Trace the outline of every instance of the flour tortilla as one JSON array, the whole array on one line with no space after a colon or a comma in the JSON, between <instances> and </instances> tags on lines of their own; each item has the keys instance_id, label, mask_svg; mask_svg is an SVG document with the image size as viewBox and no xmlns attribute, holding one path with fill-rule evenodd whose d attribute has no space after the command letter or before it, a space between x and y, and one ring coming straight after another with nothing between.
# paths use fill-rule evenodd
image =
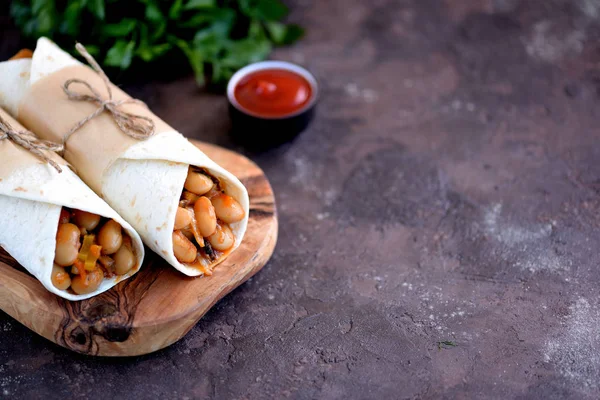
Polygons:
<instances>
[{"instance_id":1,"label":"flour tortilla","mask_svg":"<svg viewBox=\"0 0 600 400\"><path fill-rule=\"evenodd\" d=\"M115 286L118 282L131 276L139 270L144 257L144 249L141 239L131 226L126 222L88 187L80 179L68 166L66 162L55 155L46 152L56 162L61 165L62 173L58 173L55 169L40 160L30 153L8 140L0 140L0 218L0 245L51 292L68 300L81 300L95 296ZM58 289L50 282L55 252L57 227L62 206L90 212L116 220L124 229L131 238L137 258L137 267L124 276L104 280L96 291L82 296ZM15 121L0 109L0 115L16 129L24 129Z\"/></svg>"},{"instance_id":2,"label":"flour tortilla","mask_svg":"<svg viewBox=\"0 0 600 400\"><path fill-rule=\"evenodd\" d=\"M230 226L236 238L232 251L240 245L248 225L249 201L247 190L237 178L211 160L195 146L157 117L152 115L159 123L160 128L155 136L135 143L123 150L119 149L113 158L99 155L102 162L109 158L105 168L93 170L94 164L90 165L86 152L74 150L71 142L83 136L81 132L75 133L68 143L65 157L76 169L85 182L108 202L117 212L135 228L148 246L178 270L189 276L203 275L201 271L178 262L173 253L172 236L176 211L189 165L200 167L220 180L226 193L235 198L245 211L245 219ZM49 109L55 104L62 104L54 110L68 118L69 112L90 105L66 100L60 85L52 86L51 98L37 98L30 93L49 79L54 79L67 71L83 71L81 64L46 38L40 38L31 60L13 60L0 63L0 106L6 107L26 126L35 126L37 133L46 140L59 141L66 130L54 128L48 121L56 117L54 112L48 112L43 115L33 115L38 108ZM111 130L102 131L102 139L117 141L108 151L118 147L120 143L129 140L116 126L107 122L108 116L103 115L88 124L92 130L95 122ZM217 264L226 258L227 253L211 265ZM22 111L27 102L27 113ZM97 134L91 138L99 139ZM118 96L120 91L114 88Z\"/></svg>"}]
</instances>

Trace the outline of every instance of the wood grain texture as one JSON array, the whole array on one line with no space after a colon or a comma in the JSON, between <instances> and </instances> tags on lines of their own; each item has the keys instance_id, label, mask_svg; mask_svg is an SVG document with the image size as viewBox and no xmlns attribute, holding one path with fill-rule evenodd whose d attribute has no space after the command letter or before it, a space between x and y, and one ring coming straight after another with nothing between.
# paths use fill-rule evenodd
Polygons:
<instances>
[{"instance_id":1,"label":"wood grain texture","mask_svg":"<svg viewBox=\"0 0 600 400\"><path fill-rule=\"evenodd\" d=\"M27 273L7 253L0 249L0 308L27 327L46 338L66 348L83 354L103 356L131 356L149 353L163 348L183 337L214 304L261 269L272 255L276 244L278 227L274 196L270 185L261 169L251 161L236 153L208 144L196 143L208 156L238 177L247 188L250 196L250 212L248 230L240 247L215 269L211 277L195 278L187 277L172 268L160 257L148 250L142 269L132 278L124 281L105 293L84 301L70 302L50 293L34 278Z\"/></svg>"}]
</instances>

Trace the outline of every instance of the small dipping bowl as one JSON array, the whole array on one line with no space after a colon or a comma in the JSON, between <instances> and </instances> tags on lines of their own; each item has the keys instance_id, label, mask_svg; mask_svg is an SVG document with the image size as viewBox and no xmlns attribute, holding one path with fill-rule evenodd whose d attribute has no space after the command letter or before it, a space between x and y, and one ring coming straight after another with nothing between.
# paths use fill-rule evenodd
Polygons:
<instances>
[{"instance_id":1,"label":"small dipping bowl","mask_svg":"<svg viewBox=\"0 0 600 400\"><path fill-rule=\"evenodd\" d=\"M230 80L227 87L227 95L229 103L229 111L232 122L232 133L235 140L244 145L257 149L273 147L291 141L308 126L313 117L318 97L318 84L314 76L307 70L299 66L288 62L278 61L265 61L248 65L236 72Z\"/></svg>"}]
</instances>

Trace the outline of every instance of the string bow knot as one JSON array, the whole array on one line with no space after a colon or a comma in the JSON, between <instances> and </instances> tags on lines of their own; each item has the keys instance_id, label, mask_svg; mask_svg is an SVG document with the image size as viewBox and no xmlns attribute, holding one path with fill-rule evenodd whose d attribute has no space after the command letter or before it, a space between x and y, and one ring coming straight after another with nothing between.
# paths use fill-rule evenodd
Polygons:
<instances>
[{"instance_id":1,"label":"string bow knot","mask_svg":"<svg viewBox=\"0 0 600 400\"><path fill-rule=\"evenodd\" d=\"M110 81L100 66L96 61L87 51L83 45L77 42L76 47L77 51L81 54L102 79L108 95L108 99L104 99L98 91L86 81L81 79L69 79L63 84L63 89L68 98L75 101L87 101L98 105L96 111L77 123L63 138L63 146L74 133L91 120L106 111L112 116L122 132L137 140L144 140L154 135L155 131L155 123L151 118L122 110L121 106L125 104L135 104L146 105L142 101L135 99L117 100L113 100L113 93L110 85ZM79 84L85 86L91 94L78 93L70 88L72 84Z\"/></svg>"},{"instance_id":2,"label":"string bow knot","mask_svg":"<svg viewBox=\"0 0 600 400\"><path fill-rule=\"evenodd\" d=\"M0 116L0 140L10 140L22 147L40 159L54 167L60 174L62 171L61 167L47 155L43 151L61 152L64 148L61 144L57 144L52 142L39 139L31 132L27 130L17 130L12 127L9 122Z\"/></svg>"}]
</instances>

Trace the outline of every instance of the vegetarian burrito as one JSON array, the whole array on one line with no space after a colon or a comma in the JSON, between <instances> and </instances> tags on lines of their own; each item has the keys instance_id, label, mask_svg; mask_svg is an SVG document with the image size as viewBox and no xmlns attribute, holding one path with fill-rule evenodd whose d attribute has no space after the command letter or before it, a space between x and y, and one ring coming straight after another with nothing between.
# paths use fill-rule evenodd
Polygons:
<instances>
[{"instance_id":1,"label":"vegetarian burrito","mask_svg":"<svg viewBox=\"0 0 600 400\"><path fill-rule=\"evenodd\" d=\"M0 245L44 285L47 290L69 300L82 300L103 292L139 271L144 255L144 248L139 236L130 225L126 222L75 175L64 160L49 151L39 149L40 142L0 108L0 225ZM30 151L37 147L37 156Z\"/></svg>"},{"instance_id":2,"label":"vegetarian burrito","mask_svg":"<svg viewBox=\"0 0 600 400\"><path fill-rule=\"evenodd\" d=\"M237 178L219 166L172 128L141 104L110 83L100 68L88 54L86 58L96 71L80 63L47 39L41 38L30 58L23 58L0 63L0 105L5 107L25 125L46 140L65 144L64 158L75 168L82 179L134 227L148 246L180 271L189 276L210 275L213 267L223 260L241 243L248 223L249 201L246 189Z\"/></svg>"}]
</instances>

